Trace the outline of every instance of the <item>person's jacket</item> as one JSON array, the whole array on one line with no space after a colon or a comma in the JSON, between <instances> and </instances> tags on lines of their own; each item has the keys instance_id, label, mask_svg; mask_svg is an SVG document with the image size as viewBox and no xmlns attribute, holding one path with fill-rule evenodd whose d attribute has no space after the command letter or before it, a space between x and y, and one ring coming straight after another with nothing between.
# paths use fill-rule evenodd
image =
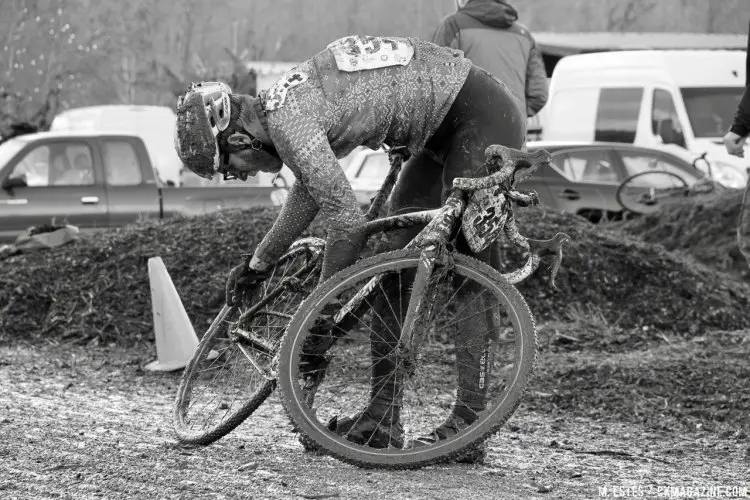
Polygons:
<instances>
[{"instance_id":1,"label":"person's jacket","mask_svg":"<svg viewBox=\"0 0 750 500\"><path fill-rule=\"evenodd\" d=\"M545 68L534 38L526 28L517 22L518 16L514 8L500 0L470 0L464 7L443 19L432 36L433 43L461 50L476 65L484 69L507 85L516 96L522 109L529 116L533 116L541 110L548 98L548 83Z\"/></svg>"},{"instance_id":2,"label":"person's jacket","mask_svg":"<svg viewBox=\"0 0 750 500\"><path fill-rule=\"evenodd\" d=\"M750 87L750 29L749 27L748 38L748 45L746 59L746 88L736 113L730 130L742 137L747 137L750 133L750 91L748 90Z\"/></svg>"}]
</instances>

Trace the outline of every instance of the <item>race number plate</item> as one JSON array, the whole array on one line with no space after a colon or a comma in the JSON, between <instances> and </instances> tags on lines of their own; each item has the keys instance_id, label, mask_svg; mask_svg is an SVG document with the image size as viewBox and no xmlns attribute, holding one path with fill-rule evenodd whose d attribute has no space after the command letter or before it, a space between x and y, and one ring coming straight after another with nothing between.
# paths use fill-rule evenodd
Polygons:
<instances>
[{"instance_id":1,"label":"race number plate","mask_svg":"<svg viewBox=\"0 0 750 500\"><path fill-rule=\"evenodd\" d=\"M508 216L508 201L500 188L496 187L475 191L464 213L462 221L462 230L472 252L477 253L485 249L500 236Z\"/></svg>"},{"instance_id":2,"label":"race number plate","mask_svg":"<svg viewBox=\"0 0 750 500\"><path fill-rule=\"evenodd\" d=\"M374 69L399 65L406 66L411 60L414 53L414 47L402 40L384 37L362 36L358 35L346 37L335 41L328 45L335 58L338 69L345 72L351 72Z\"/></svg>"},{"instance_id":3,"label":"race number plate","mask_svg":"<svg viewBox=\"0 0 750 500\"><path fill-rule=\"evenodd\" d=\"M266 97L265 110L272 111L279 109L284 104L287 93L290 89L307 81L309 77L308 74L302 71L295 70L291 70L278 80L269 90Z\"/></svg>"}]
</instances>

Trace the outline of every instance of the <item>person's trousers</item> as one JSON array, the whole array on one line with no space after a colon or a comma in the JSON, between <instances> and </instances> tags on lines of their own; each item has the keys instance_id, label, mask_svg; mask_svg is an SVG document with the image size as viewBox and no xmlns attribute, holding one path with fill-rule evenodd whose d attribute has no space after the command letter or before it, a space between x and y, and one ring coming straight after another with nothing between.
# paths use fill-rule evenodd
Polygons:
<instances>
[{"instance_id":1,"label":"person's trousers","mask_svg":"<svg viewBox=\"0 0 750 500\"><path fill-rule=\"evenodd\" d=\"M451 192L453 179L457 177L479 177L491 174L484 167L484 152L489 145L498 144L518 149L525 143L526 121L507 87L482 69L472 67L465 83L441 125L427 143L425 151L406 162L392 193L389 208L389 216L437 208L443 204ZM456 338L458 373L458 397L454 411L467 420L474 420L473 415L484 408L488 373L481 371L490 365L484 347L492 327L491 314L486 314L486 300L471 301L477 287L463 287L462 299L467 303L462 315L468 318L459 323ZM413 271L410 276L406 273L385 283L385 293L376 298L373 331L378 334L371 337L371 352L373 360L371 406L377 410L400 406L402 381L396 379L395 367L391 355L397 342L404 316L396 317L395 311L406 311L409 299L407 282L413 279ZM388 233L388 247L383 246L379 250L384 251L402 248L420 232L423 227L412 227ZM460 233L455 245L458 252L472 254L463 236ZM491 250L487 249L474 257L491 264ZM400 301L400 307L394 307Z\"/></svg>"}]
</instances>

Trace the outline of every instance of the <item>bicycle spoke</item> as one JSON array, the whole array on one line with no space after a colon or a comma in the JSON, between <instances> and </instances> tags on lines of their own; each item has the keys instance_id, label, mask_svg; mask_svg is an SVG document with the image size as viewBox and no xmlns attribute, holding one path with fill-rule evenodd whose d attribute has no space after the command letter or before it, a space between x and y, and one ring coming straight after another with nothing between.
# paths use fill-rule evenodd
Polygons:
<instances>
[{"instance_id":1,"label":"bicycle spoke","mask_svg":"<svg viewBox=\"0 0 750 500\"><path fill-rule=\"evenodd\" d=\"M514 405L507 395L517 386L518 376L512 373L519 367L516 347L518 340L510 316L497 313L506 309L501 300L509 294L500 294L475 281L480 275L472 277L451 273L430 284L424 292L429 299L419 321L414 353L398 352L398 338L402 334L405 294L413 293L401 271L391 272L391 283L387 285L386 273L363 274L325 302L317 302L316 311L325 309L323 304L349 303L348 320L331 328L332 332L322 334L309 327L300 328L311 343L325 342L333 334L335 341L326 344L326 374L316 388L314 403L308 408L307 418L319 423L316 442L326 443L325 434L332 433L325 424L336 416L338 423L344 415L350 415L336 439L338 453L350 448L354 459L357 449L392 450L394 446L411 447L417 441L421 448L442 445L442 435L452 443L476 424L463 424L459 431L447 430L434 434L441 426L459 414L478 425L487 418L484 409L493 404ZM356 297L377 282L374 294L367 292L358 306L344 297ZM507 384L512 375L516 386ZM535 343L523 342L533 350Z\"/></svg>"},{"instance_id":2,"label":"bicycle spoke","mask_svg":"<svg viewBox=\"0 0 750 500\"><path fill-rule=\"evenodd\" d=\"M252 303L238 308L225 309L221 322L212 326L201 341L198 348L199 357L191 361L182 379L175 415L175 429L181 442L196 444L208 444L230 431L255 410L270 393L275 384L268 375L280 341L288 323L302 300L317 281L318 268L312 265L308 254L303 250L294 255L290 255L273 269L253 294Z\"/></svg>"}]
</instances>

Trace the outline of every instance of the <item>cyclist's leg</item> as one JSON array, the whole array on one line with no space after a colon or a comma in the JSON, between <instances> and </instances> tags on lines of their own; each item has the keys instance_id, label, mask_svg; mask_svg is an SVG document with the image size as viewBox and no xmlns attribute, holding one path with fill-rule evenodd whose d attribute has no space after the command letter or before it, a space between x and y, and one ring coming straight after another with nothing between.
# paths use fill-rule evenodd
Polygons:
<instances>
[{"instance_id":1,"label":"cyclist's leg","mask_svg":"<svg viewBox=\"0 0 750 500\"><path fill-rule=\"evenodd\" d=\"M518 105L506 87L483 70L473 67L466 82L438 130L428 142L424 152L406 164L392 195L390 213L397 214L438 207L450 194L453 178L458 177L476 177L490 174L477 166L484 166L484 149L491 144L499 144L517 149L522 147L525 134L525 119ZM402 386L401 381L395 378L395 365L388 357L398 339L403 318L397 317L395 311L406 311L405 307L393 307L399 301L408 301L408 294L403 293L411 277L399 276L390 280L376 300L371 349L373 361L371 402L367 410L372 419L357 419L366 433L373 430L369 423L389 417L391 421L398 421ZM458 400L455 406L455 415L471 422L474 414L484 408L486 384L482 384L480 366L488 331L491 331L491 314L480 314L460 323L457 343L460 351ZM415 236L421 228L401 229L390 237L390 249L401 248ZM351 419L346 422L339 420L337 424L351 436ZM458 251L471 254L462 236L458 242ZM486 251L479 258L488 263L490 251ZM463 295L468 300L472 291L468 286ZM482 300L471 304L472 308L481 308Z\"/></svg>"},{"instance_id":2,"label":"cyclist's leg","mask_svg":"<svg viewBox=\"0 0 750 500\"><path fill-rule=\"evenodd\" d=\"M525 140L526 118L507 88L484 70L473 67L450 112L454 126L453 130L446 131L446 137L432 138L448 146L444 152L443 189L443 200L450 194L453 178L484 176L490 174L484 167L484 151L488 145L497 144L517 149L522 148ZM475 297L478 290L468 284L460 288L459 298L467 307L457 325L456 346L458 373L458 385L457 398L451 418L428 439L436 439L456 433L450 429L475 421L477 413L485 409L490 363L486 358L490 353L486 347L491 338L487 337L494 331L492 313L483 299ZM495 266L497 262L492 247L473 257ZM456 246L458 252L472 255L466 240L460 234Z\"/></svg>"},{"instance_id":3,"label":"cyclist's leg","mask_svg":"<svg viewBox=\"0 0 750 500\"><path fill-rule=\"evenodd\" d=\"M312 405L317 390L324 378L328 363L325 353L343 332L335 331L333 318L338 310L338 304L326 305L320 315L321 320L315 327L318 331L309 337L303 349L304 353L300 361L300 371L305 380L305 391L308 404ZM321 272L318 284L322 283L335 273L354 263L360 255L367 240L366 234L359 232L345 232L329 227Z\"/></svg>"},{"instance_id":4,"label":"cyclist's leg","mask_svg":"<svg viewBox=\"0 0 750 500\"><path fill-rule=\"evenodd\" d=\"M404 292L414 278L414 272L403 272L398 275L384 279L374 299L371 342L371 395L369 403L362 413L354 416L334 419L329 426L354 441L368 441L374 447L401 446L400 413L402 383L396 378L399 373L391 355L398 341L405 313L408 307L409 295ZM405 163L391 196L388 215L399 215L439 207L442 188L442 166L427 154L419 154ZM404 248L423 228L415 226L390 232L377 248L379 253Z\"/></svg>"},{"instance_id":5,"label":"cyclist's leg","mask_svg":"<svg viewBox=\"0 0 750 500\"><path fill-rule=\"evenodd\" d=\"M388 355L395 349L400 333L400 326L408 306L409 296L403 292L414 279L414 272L404 272L399 276L386 280L380 293L375 299L372 329L379 337L372 337L371 348L373 361L372 376L372 404L381 413L393 406L397 407L400 396L400 383L393 376L394 366ZM389 215L399 215L440 207L442 183L442 165L423 152L405 164L392 194ZM421 225L394 231L388 235L389 248L380 248L379 251L389 251L403 248L423 229Z\"/></svg>"}]
</instances>

